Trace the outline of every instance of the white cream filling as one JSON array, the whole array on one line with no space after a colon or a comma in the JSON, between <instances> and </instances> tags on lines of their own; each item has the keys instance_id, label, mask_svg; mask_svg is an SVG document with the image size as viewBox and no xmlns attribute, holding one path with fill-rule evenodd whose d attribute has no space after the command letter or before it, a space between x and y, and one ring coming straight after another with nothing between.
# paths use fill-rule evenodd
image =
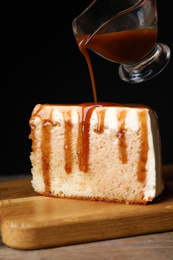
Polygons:
<instances>
[{"instance_id":1,"label":"white cream filling","mask_svg":"<svg viewBox=\"0 0 173 260\"><path fill-rule=\"evenodd\" d=\"M162 180L162 165L161 148L160 135L156 119L154 114L155 113L150 111L148 114L148 142L149 144L148 159L146 167L147 171L146 178L146 184L144 190L144 199L148 201L148 197L153 198L159 195L163 189L164 188L164 184Z\"/></svg>"}]
</instances>

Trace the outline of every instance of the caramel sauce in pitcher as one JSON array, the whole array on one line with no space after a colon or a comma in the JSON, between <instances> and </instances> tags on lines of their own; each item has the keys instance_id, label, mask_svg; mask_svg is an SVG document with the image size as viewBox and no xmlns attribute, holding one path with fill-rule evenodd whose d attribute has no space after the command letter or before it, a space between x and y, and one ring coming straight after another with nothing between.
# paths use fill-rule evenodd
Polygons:
<instances>
[{"instance_id":1,"label":"caramel sauce in pitcher","mask_svg":"<svg viewBox=\"0 0 173 260\"><path fill-rule=\"evenodd\" d=\"M92 37L88 42L86 47L94 51L104 57L108 59L117 63L130 64L138 61L149 53L153 48L156 42L157 38L157 28L150 29L152 28L145 28L143 29L126 30L117 32L101 34L97 34Z\"/></svg>"}]
</instances>

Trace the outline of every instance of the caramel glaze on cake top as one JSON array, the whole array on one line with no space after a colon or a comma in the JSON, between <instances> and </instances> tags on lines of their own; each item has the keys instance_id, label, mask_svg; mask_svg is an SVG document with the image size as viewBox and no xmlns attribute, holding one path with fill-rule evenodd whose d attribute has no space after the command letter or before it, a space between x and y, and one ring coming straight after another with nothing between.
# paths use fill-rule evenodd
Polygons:
<instances>
[{"instance_id":1,"label":"caramel glaze on cake top","mask_svg":"<svg viewBox=\"0 0 173 260\"><path fill-rule=\"evenodd\" d=\"M42 162L43 176L45 185L45 189L49 195L50 191L50 179L49 175L50 165L50 156L51 148L50 144L51 134L51 130L55 123L54 123L52 119L53 105L49 106L50 105L37 105L34 110L31 117L30 122L31 130L30 139L32 139L32 149L34 153L36 149L35 128L32 118L39 117L42 121L42 135L41 146ZM90 121L92 114L96 107L113 106L120 106L119 104L105 103L85 103L78 106L82 107L82 111L81 108L78 113L79 122L77 144L77 150L79 169L85 173L89 172L88 171L89 149L89 141ZM137 177L138 181L142 183L145 182L146 174L146 165L148 157L148 148L149 150L148 141L147 114L146 109L138 113L138 119L140 123L141 143L140 151L137 170ZM65 131L64 135L65 169L66 173L69 174L72 172L73 160L71 145L72 134L72 130L73 126L71 119L71 110L67 111L66 109L62 109ZM118 116L118 121L119 129L117 134L118 140L119 153L119 157L123 163L127 163L126 142L126 132L125 125L126 113L126 109L122 109ZM103 134L104 130L105 109L100 109L97 113L98 122L98 126L96 130L99 134Z\"/></svg>"}]
</instances>

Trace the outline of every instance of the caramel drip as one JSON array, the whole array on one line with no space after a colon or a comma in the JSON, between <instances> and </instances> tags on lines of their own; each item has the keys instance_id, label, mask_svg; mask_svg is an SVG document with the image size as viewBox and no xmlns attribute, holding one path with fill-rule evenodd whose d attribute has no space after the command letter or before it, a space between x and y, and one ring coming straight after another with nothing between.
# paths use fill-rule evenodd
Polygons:
<instances>
[{"instance_id":1,"label":"caramel drip","mask_svg":"<svg viewBox=\"0 0 173 260\"><path fill-rule=\"evenodd\" d=\"M99 133L103 133L104 131L104 126L105 112L106 112L104 108L103 110L97 111L98 124L97 131Z\"/></svg>"},{"instance_id":2,"label":"caramel drip","mask_svg":"<svg viewBox=\"0 0 173 260\"><path fill-rule=\"evenodd\" d=\"M46 105L38 105L33 112L32 116L33 118L36 117L40 118L42 122L42 126L41 130L42 132L41 145L41 150L42 166L43 176L45 187L45 194L50 194L50 163L51 143L51 139L52 119L52 112L53 110L49 107L44 106ZM33 141L33 146L32 148L35 153L36 148L35 139L35 126L34 126L31 121L31 133L30 137Z\"/></svg>"},{"instance_id":3,"label":"caramel drip","mask_svg":"<svg viewBox=\"0 0 173 260\"><path fill-rule=\"evenodd\" d=\"M81 117L80 113L78 114L79 120L78 118L79 122L78 131L77 146L77 152L79 167L80 171L83 171L83 149L84 151L83 146L83 141L82 126L82 115Z\"/></svg>"},{"instance_id":4,"label":"caramel drip","mask_svg":"<svg viewBox=\"0 0 173 260\"><path fill-rule=\"evenodd\" d=\"M65 170L67 173L71 173L72 171L72 164L73 160L72 151L72 129L73 125L71 121L71 112L70 110L68 111L64 111L63 114L64 118L65 132L65 141L64 145L65 157Z\"/></svg>"},{"instance_id":5,"label":"caramel drip","mask_svg":"<svg viewBox=\"0 0 173 260\"><path fill-rule=\"evenodd\" d=\"M84 172L86 173L88 171L89 151L89 144L90 120L93 112L96 107L110 106L114 105L115 106L119 105L115 103L98 102L100 103L87 103L81 104L82 110L81 108L81 113L79 113L79 122L78 133L77 148L77 152L79 165L79 169ZM100 133L104 133L104 129L105 109L99 111L97 111L98 123L97 132Z\"/></svg>"},{"instance_id":6,"label":"caramel drip","mask_svg":"<svg viewBox=\"0 0 173 260\"><path fill-rule=\"evenodd\" d=\"M42 129L42 136L41 147L42 161L42 165L43 175L45 187L45 191L49 193L50 191L50 177L49 173L50 169L50 159L51 147L50 143L51 139L51 122L47 120L43 120Z\"/></svg>"},{"instance_id":7,"label":"caramel drip","mask_svg":"<svg viewBox=\"0 0 173 260\"><path fill-rule=\"evenodd\" d=\"M88 170L89 151L89 137L90 125L90 121L93 111L98 105L92 105L90 106L82 106L82 116L80 113L79 118L79 124L78 137L77 150L79 165L79 169L84 172L86 173Z\"/></svg>"},{"instance_id":8,"label":"caramel drip","mask_svg":"<svg viewBox=\"0 0 173 260\"><path fill-rule=\"evenodd\" d=\"M141 139L140 151L138 164L137 171L137 177L138 181L142 183L145 182L146 174L146 165L148 157L148 148L149 150L148 141L148 135L147 118L147 111L143 111L138 114L138 115L141 126L140 125Z\"/></svg>"},{"instance_id":9,"label":"caramel drip","mask_svg":"<svg viewBox=\"0 0 173 260\"><path fill-rule=\"evenodd\" d=\"M42 168L44 181L45 187L45 192L48 194L50 194L50 163L51 145L51 138L52 120L52 110L49 110L49 118L47 119L43 119L42 122L42 136L41 145L42 163Z\"/></svg>"},{"instance_id":10,"label":"caramel drip","mask_svg":"<svg viewBox=\"0 0 173 260\"><path fill-rule=\"evenodd\" d=\"M125 133L126 133L125 127L125 123L126 115L127 114L126 110L122 110L119 114L118 116L118 120L120 125L119 124L119 129L117 135L119 142L119 158L121 159L122 163L126 163L127 161L127 149Z\"/></svg>"},{"instance_id":11,"label":"caramel drip","mask_svg":"<svg viewBox=\"0 0 173 260\"><path fill-rule=\"evenodd\" d=\"M78 136L77 145L77 152L79 165L79 169L84 172L86 173L88 170L89 150L89 140L90 124L90 120L93 112L96 107L114 106L118 106L120 104L114 103L104 102L101 102L97 103L85 103L80 105L81 107L81 113L78 114L79 118ZM101 134L102 133L104 132L104 127L105 113L105 109L99 111L97 111L98 123L97 132Z\"/></svg>"}]
</instances>

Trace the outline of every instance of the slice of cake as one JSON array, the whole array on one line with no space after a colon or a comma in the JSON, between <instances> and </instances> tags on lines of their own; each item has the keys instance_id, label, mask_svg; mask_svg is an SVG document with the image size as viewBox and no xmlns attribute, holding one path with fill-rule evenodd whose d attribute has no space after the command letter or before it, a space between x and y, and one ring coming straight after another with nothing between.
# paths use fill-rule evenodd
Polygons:
<instances>
[{"instance_id":1,"label":"slice of cake","mask_svg":"<svg viewBox=\"0 0 173 260\"><path fill-rule=\"evenodd\" d=\"M163 191L164 186L163 182L160 137L157 118L154 111L147 107L141 106L90 104L84 104L79 106L67 105L37 105L34 109L30 121L32 145L32 150L31 157L33 178L32 183L34 190L42 195L60 197L85 199L138 204L145 204L149 201L151 201Z\"/></svg>"}]
</instances>

